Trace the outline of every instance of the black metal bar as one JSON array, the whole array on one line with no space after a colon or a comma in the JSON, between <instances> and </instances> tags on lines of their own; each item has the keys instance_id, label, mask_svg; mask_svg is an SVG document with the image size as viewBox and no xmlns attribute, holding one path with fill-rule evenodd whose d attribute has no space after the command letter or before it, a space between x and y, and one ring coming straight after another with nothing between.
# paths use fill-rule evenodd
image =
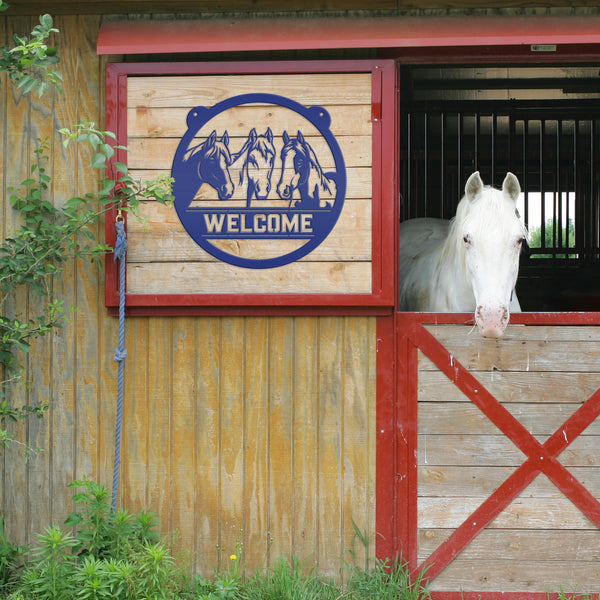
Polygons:
<instances>
[{"instance_id":1,"label":"black metal bar","mask_svg":"<svg viewBox=\"0 0 600 600\"><path fill-rule=\"evenodd\" d=\"M464 170L463 169L462 146L462 140L464 123L462 111L458 113L457 128L457 159L458 177L457 177L459 188L462 183Z\"/></svg>"},{"instance_id":2,"label":"black metal bar","mask_svg":"<svg viewBox=\"0 0 600 600\"><path fill-rule=\"evenodd\" d=\"M529 171L528 166L529 138L529 119L523 119L523 153L522 176L522 180L524 192L524 220L527 227L529 227L529 186L528 175Z\"/></svg>"},{"instance_id":3,"label":"black metal bar","mask_svg":"<svg viewBox=\"0 0 600 600\"><path fill-rule=\"evenodd\" d=\"M427 216L428 212L427 210L428 204L428 192L429 172L428 174L429 160L429 113L425 113L424 118L424 175L423 190L424 188L423 204L424 216Z\"/></svg>"},{"instance_id":4,"label":"black metal bar","mask_svg":"<svg viewBox=\"0 0 600 600\"><path fill-rule=\"evenodd\" d=\"M541 233L540 248L546 248L545 239L545 196L544 173L544 149L545 127L545 120L540 120L539 142L540 146L539 155L539 177L541 216Z\"/></svg>"},{"instance_id":5,"label":"black metal bar","mask_svg":"<svg viewBox=\"0 0 600 600\"><path fill-rule=\"evenodd\" d=\"M497 151L496 145L497 141L497 117L496 113L492 113L491 130L491 184L494 185L495 183L496 161Z\"/></svg>"},{"instance_id":6,"label":"black metal bar","mask_svg":"<svg viewBox=\"0 0 600 600\"><path fill-rule=\"evenodd\" d=\"M445 180L445 144L444 146L446 135L446 116L443 111L441 114L441 124L440 131L441 129L440 150L440 192L439 190L440 198L440 206L439 217L444 219L444 194L446 189Z\"/></svg>"}]
</instances>

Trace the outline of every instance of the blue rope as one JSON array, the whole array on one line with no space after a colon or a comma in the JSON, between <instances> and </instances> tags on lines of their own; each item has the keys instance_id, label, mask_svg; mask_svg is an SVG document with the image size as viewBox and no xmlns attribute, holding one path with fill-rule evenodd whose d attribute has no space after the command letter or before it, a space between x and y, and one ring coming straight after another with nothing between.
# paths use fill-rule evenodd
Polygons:
<instances>
[{"instance_id":1,"label":"blue rope","mask_svg":"<svg viewBox=\"0 0 600 600\"><path fill-rule=\"evenodd\" d=\"M119 344L115 351L114 361L118 363L118 393L115 438L115 448L113 478L112 507L116 508L118 490L120 463L120 457L121 435L123 404L124 374L124 360L127 355L127 352L124 346L125 322L125 289L126 259L127 242L124 221L119 218L116 222L117 239L114 250L114 260L119 262Z\"/></svg>"}]
</instances>

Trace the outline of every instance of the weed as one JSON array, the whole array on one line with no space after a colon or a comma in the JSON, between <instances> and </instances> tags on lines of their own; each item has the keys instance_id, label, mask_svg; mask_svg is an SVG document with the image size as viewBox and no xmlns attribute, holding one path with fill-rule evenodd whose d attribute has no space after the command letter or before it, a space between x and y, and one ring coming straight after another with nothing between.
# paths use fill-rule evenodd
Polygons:
<instances>
[{"instance_id":1,"label":"weed","mask_svg":"<svg viewBox=\"0 0 600 600\"><path fill-rule=\"evenodd\" d=\"M8 539L5 532L6 526L4 518L0 515L0 593L6 592L12 588L18 575L20 557L26 552L26 548L19 546Z\"/></svg>"},{"instance_id":2,"label":"weed","mask_svg":"<svg viewBox=\"0 0 600 600\"><path fill-rule=\"evenodd\" d=\"M114 511L110 501L111 495L107 487L85 478L72 482L69 487L77 489L84 488L73 495L73 500L78 506L68 517L64 524L77 528L75 553L83 557L90 555L97 558L110 557L117 559L123 559L141 546L158 542L159 537L155 530L157 519L153 513L141 511L138 515L133 515L122 509Z\"/></svg>"},{"instance_id":3,"label":"weed","mask_svg":"<svg viewBox=\"0 0 600 600\"><path fill-rule=\"evenodd\" d=\"M71 550L77 542L69 532L62 531L59 527L53 526L46 529L44 533L38 534L39 546L33 553L33 560L26 568L21 579L21 587L24 595L39 600L70 600L74 586L73 576L75 572L75 564L72 559Z\"/></svg>"}]
</instances>

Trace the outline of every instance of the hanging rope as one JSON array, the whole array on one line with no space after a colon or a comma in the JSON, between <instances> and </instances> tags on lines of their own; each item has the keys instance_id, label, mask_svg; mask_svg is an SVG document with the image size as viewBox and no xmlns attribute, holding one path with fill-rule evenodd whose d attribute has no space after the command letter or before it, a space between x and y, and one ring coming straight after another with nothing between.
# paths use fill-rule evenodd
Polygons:
<instances>
[{"instance_id":1,"label":"hanging rope","mask_svg":"<svg viewBox=\"0 0 600 600\"><path fill-rule=\"evenodd\" d=\"M112 508L116 508L118 490L120 463L120 456L121 434L123 403L124 373L124 360L127 354L124 344L125 322L125 289L126 259L127 242L124 221L120 214L116 221L116 226L117 238L114 250L114 260L119 262L119 344L115 350L114 361L119 363L118 368L118 392L116 422L115 437L115 447L113 477Z\"/></svg>"}]
</instances>

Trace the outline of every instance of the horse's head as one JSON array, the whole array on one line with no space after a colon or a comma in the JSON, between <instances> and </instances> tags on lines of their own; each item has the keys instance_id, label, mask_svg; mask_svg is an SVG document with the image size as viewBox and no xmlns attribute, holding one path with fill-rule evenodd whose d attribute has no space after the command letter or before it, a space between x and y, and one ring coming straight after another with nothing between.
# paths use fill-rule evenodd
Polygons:
<instances>
[{"instance_id":1,"label":"horse's head","mask_svg":"<svg viewBox=\"0 0 600 600\"><path fill-rule=\"evenodd\" d=\"M249 138L250 143L246 161L248 184L252 186L257 199L266 199L270 193L271 187L271 178L274 165L276 152L273 142L273 133L269 127L263 135L257 135L256 130L252 129Z\"/></svg>"},{"instance_id":2,"label":"horse's head","mask_svg":"<svg viewBox=\"0 0 600 600\"><path fill-rule=\"evenodd\" d=\"M511 172L507 174L501 190L485 187L478 172L474 172L469 178L465 187L465 196L459 205L454 225L460 228L458 232L462 237L461 243L465 259L466 275L470 280L475 300L475 320L482 337L498 338L502 336L509 321L511 300L517 280L520 252L523 244L528 238L528 232L518 216L516 202L521 190L518 180ZM515 296L513 306L519 308Z\"/></svg>"},{"instance_id":3,"label":"horse's head","mask_svg":"<svg viewBox=\"0 0 600 600\"><path fill-rule=\"evenodd\" d=\"M307 180L310 169L310 163L305 141L302 132L298 131L296 138L290 138L286 130L282 135L284 144L281 151L281 162L282 164L281 177L277 187L277 192L280 198L291 201L293 197L294 192L302 182ZM286 171L286 163L292 163L292 168Z\"/></svg>"},{"instance_id":4,"label":"horse's head","mask_svg":"<svg viewBox=\"0 0 600 600\"><path fill-rule=\"evenodd\" d=\"M229 169L232 159L228 144L229 144L229 138L226 131L221 138L217 139L216 131L213 131L207 139L201 146L198 152L198 157L199 161L198 170L201 180L212 186L218 193L219 199L224 200L230 199L233 195L234 191L234 186L230 176Z\"/></svg>"}]
</instances>

